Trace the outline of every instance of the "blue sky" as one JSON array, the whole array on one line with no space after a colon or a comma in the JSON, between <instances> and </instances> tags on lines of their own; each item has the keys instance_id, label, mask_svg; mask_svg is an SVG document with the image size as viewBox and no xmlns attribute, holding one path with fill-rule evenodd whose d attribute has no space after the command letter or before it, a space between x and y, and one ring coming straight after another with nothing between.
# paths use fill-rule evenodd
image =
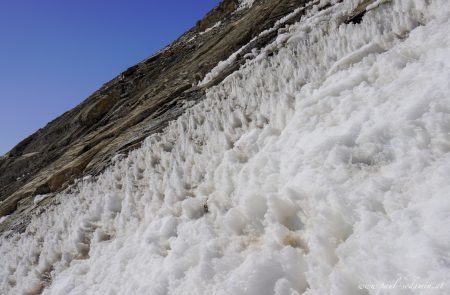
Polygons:
<instances>
[{"instance_id":1,"label":"blue sky","mask_svg":"<svg viewBox=\"0 0 450 295\"><path fill-rule=\"evenodd\" d=\"M103 84L127 68L149 56L175 39L185 31L195 25L196 21L218 4L220 0L203 0L199 1L173 0L47 0L0 0L0 155L8 151L17 143L59 115L77 105Z\"/></svg>"}]
</instances>

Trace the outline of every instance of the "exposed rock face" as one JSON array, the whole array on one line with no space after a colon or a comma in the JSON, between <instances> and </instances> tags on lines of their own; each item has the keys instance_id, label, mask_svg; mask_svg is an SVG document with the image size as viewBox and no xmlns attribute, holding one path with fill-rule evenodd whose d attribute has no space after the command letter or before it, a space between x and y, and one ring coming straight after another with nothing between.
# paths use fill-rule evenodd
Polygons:
<instances>
[{"instance_id":1,"label":"exposed rock face","mask_svg":"<svg viewBox=\"0 0 450 295\"><path fill-rule=\"evenodd\" d=\"M150 134L161 131L169 121L180 115L191 102L202 100L204 89L218 83L242 64L246 54L254 48L260 48L277 37L277 29L260 36L261 31L274 27L281 27L299 17L303 10L281 23L276 22L298 8L305 6L308 0L256 0L252 7L239 9L239 0L224 0L192 28L171 45L144 61L130 68L106 84L78 106L62 115L20 143L4 157L0 158L0 216L11 214L24 218L32 203L31 197L37 194L46 194L61 191L76 179L85 175L97 175L108 165L114 155L125 153L139 146L141 141ZM200 87L194 85L222 60L226 59L245 44L245 48L231 63L209 82Z\"/></svg>"}]
</instances>

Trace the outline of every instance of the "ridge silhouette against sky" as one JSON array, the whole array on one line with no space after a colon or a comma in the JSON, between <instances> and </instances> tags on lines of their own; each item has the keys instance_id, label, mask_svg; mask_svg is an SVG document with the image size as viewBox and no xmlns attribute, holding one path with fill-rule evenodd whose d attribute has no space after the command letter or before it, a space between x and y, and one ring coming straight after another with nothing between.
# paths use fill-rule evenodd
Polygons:
<instances>
[{"instance_id":1,"label":"ridge silhouette against sky","mask_svg":"<svg viewBox=\"0 0 450 295\"><path fill-rule=\"evenodd\" d=\"M100 0L94 1L88 0L66 1L49 0L35 1L17 0L19 1L0 1L0 156L7 152L22 140L58 116L77 105L102 85L124 70L149 56L174 40L191 27L221 1L217 0L185 1L175 0L158 1L154 0Z\"/></svg>"}]
</instances>

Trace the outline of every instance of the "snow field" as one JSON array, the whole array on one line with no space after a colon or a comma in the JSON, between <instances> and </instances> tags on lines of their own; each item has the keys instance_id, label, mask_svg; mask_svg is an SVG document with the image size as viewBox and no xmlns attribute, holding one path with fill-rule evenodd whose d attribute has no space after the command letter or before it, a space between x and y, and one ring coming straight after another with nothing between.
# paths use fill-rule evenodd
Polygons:
<instances>
[{"instance_id":1,"label":"snow field","mask_svg":"<svg viewBox=\"0 0 450 295\"><path fill-rule=\"evenodd\" d=\"M413 277L428 282L448 282L450 273L450 237L445 225L450 223L450 82L450 17L447 1L399 1L383 4L367 12L361 24L341 24L339 18L355 7L358 1L345 1L320 12L314 11L292 26L254 60L207 93L207 98L190 109L162 133L148 137L143 146L115 164L97 178L81 181L75 192L57 195L60 204L35 217L24 233L1 236L0 294L19 294L42 289L44 294L267 294L284 295L307 294L384 294L378 290L366 290L360 285ZM385 294L449 294L448 284L442 289L410 290L394 289Z\"/></svg>"}]
</instances>

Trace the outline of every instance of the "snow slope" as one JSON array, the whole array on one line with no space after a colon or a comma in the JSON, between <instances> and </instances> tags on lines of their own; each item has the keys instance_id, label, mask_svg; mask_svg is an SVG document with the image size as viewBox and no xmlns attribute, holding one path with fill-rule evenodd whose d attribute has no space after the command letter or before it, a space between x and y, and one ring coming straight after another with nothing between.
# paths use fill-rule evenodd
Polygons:
<instances>
[{"instance_id":1,"label":"snow slope","mask_svg":"<svg viewBox=\"0 0 450 295\"><path fill-rule=\"evenodd\" d=\"M400 0L383 3L367 12L360 24L343 24L342 19L359 1L337 3L320 11L317 7L283 33L253 60L207 93L207 99L192 107L162 133L147 138L143 146L115 164L97 178L80 181L77 187L56 197L59 204L36 216L24 233L4 233L0 240L0 294L83 294L320 294L450 294L450 235L446 226L450 224L450 10L447 0ZM399 281L392 289L383 289L387 284ZM418 290L418 283L430 285Z\"/></svg>"}]
</instances>

